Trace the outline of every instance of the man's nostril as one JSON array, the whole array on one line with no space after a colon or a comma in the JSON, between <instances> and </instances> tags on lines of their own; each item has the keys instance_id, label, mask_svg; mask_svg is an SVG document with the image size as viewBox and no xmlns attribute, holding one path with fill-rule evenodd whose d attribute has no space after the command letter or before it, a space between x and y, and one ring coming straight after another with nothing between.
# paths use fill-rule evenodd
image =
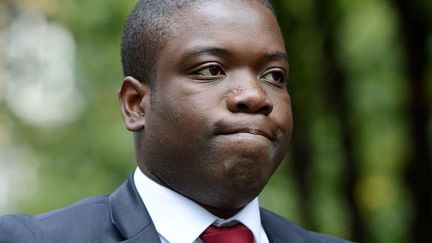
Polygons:
<instances>
[{"instance_id":1,"label":"man's nostril","mask_svg":"<svg viewBox=\"0 0 432 243\"><path fill-rule=\"evenodd\" d=\"M238 103L237 106L240 111L244 111L245 112L246 111L247 112L249 108L246 104L242 103Z\"/></svg>"},{"instance_id":2,"label":"man's nostril","mask_svg":"<svg viewBox=\"0 0 432 243\"><path fill-rule=\"evenodd\" d=\"M272 106L268 105L265 105L261 107L258 112L259 113L267 115L270 113L271 113L272 109Z\"/></svg>"}]
</instances>

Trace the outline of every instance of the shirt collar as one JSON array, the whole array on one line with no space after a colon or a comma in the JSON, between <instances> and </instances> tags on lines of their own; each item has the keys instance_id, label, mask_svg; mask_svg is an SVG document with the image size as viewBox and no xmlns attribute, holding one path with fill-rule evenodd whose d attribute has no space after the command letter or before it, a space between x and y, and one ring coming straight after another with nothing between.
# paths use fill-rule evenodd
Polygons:
<instances>
[{"instance_id":1,"label":"shirt collar","mask_svg":"<svg viewBox=\"0 0 432 243\"><path fill-rule=\"evenodd\" d=\"M261 239L261 224L258 199L256 198L243 208L239 213L228 219L221 219L215 216L191 200L149 179L138 167L134 174L134 182L138 192L146 207L159 234L169 242L194 242L207 227L212 224L219 226L232 223L234 221L240 222L249 228L253 233L255 239Z\"/></svg>"}]
</instances>

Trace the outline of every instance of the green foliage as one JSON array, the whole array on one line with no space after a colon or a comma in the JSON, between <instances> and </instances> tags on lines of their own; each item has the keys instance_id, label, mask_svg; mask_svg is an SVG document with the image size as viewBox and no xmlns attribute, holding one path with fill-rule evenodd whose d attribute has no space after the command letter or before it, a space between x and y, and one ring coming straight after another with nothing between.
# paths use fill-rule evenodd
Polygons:
<instances>
[{"instance_id":1,"label":"green foliage","mask_svg":"<svg viewBox=\"0 0 432 243\"><path fill-rule=\"evenodd\" d=\"M410 77L406 70L402 42L399 36L401 28L397 13L391 1L349 1L345 0L319 1L308 0L300 1L279 0L274 2L285 38L290 60L290 69L289 91L292 97L295 120L294 145L306 144L307 154L299 160L296 156L295 146L262 194L260 200L263 205L311 229L349 238L355 235L356 216L363 223L362 238L367 242L408 242L410 238L410 221L413 217L412 193L405 181L405 171L408 162L416 150L410 136ZM119 46L123 24L135 1L101 0L68 0L61 2L50 20L62 24L73 34L77 48L75 73L79 89L85 97L85 110L79 119L67 125L53 128L42 128L27 124L14 116L0 100L0 123L13 135L12 144L28 148L36 158L39 178L37 191L30 200L18 200L13 209L35 214L63 206L89 195L110 193L135 169L132 135L123 127L116 93L122 78L119 53ZM332 94L335 81L328 71L335 66L339 66L346 80L342 93L348 98L341 104L335 104ZM347 155L347 149L350 145L355 162L355 181L351 188L354 202L350 201L347 188L352 175L346 173L350 165ZM429 31L428 40L427 80L432 81L432 35ZM307 168L305 175L306 186L299 176L297 166L304 164ZM432 104L432 82L428 82L426 93L427 101ZM333 47L333 58L325 49L329 36ZM429 114L428 139L432 141L432 122ZM421 2L426 9L432 9L431 1ZM340 114L339 105L348 115L341 118ZM330 67L326 66L331 61L336 61ZM432 142L427 146L432 152ZM353 204L358 212L353 214ZM301 194L306 187L307 194Z\"/></svg>"}]
</instances>

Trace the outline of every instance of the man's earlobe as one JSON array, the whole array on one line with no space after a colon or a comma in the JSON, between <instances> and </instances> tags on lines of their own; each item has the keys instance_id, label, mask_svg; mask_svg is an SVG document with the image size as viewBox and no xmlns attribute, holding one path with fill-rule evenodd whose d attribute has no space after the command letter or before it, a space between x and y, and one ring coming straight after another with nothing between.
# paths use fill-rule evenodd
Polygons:
<instances>
[{"instance_id":1,"label":"man's earlobe","mask_svg":"<svg viewBox=\"0 0 432 243\"><path fill-rule=\"evenodd\" d=\"M128 76L123 79L121 87L118 95L121 105L122 114L125 125L127 129L131 131L138 132L143 130L145 126L145 107L150 95L150 91L148 85L142 83L138 80L132 77Z\"/></svg>"}]
</instances>

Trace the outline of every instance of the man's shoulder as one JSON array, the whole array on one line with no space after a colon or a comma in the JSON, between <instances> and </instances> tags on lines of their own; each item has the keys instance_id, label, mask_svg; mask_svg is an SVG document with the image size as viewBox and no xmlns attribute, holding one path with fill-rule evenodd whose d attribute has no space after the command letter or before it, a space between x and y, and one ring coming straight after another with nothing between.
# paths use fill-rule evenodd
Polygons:
<instances>
[{"instance_id":1,"label":"man's shoulder","mask_svg":"<svg viewBox=\"0 0 432 243\"><path fill-rule=\"evenodd\" d=\"M263 226L270 238L273 238L273 242L294 242L317 243L347 243L351 242L336 237L320 233L309 231L303 228L289 220L283 217L268 210L261 208L261 214Z\"/></svg>"},{"instance_id":2,"label":"man's shoulder","mask_svg":"<svg viewBox=\"0 0 432 243\"><path fill-rule=\"evenodd\" d=\"M64 208L54 210L49 212L34 216L22 214L7 215L0 217L0 243L7 242L68 242L72 239L80 240L80 236L76 233L78 232L90 235L94 232L108 231L112 226L110 218L110 213L107 196L95 196L87 198L81 200Z\"/></svg>"},{"instance_id":3,"label":"man's shoulder","mask_svg":"<svg viewBox=\"0 0 432 243\"><path fill-rule=\"evenodd\" d=\"M52 223L54 222L59 223L65 221L69 221L72 219L76 219L83 218L90 219L93 217L101 217L104 211L109 214L108 201L108 196L92 196L94 197L85 198L66 207L57 209L41 214L34 216L29 215L25 214L19 214L5 215L0 217L0 223L5 223L3 222L9 220L30 223Z\"/></svg>"}]
</instances>

